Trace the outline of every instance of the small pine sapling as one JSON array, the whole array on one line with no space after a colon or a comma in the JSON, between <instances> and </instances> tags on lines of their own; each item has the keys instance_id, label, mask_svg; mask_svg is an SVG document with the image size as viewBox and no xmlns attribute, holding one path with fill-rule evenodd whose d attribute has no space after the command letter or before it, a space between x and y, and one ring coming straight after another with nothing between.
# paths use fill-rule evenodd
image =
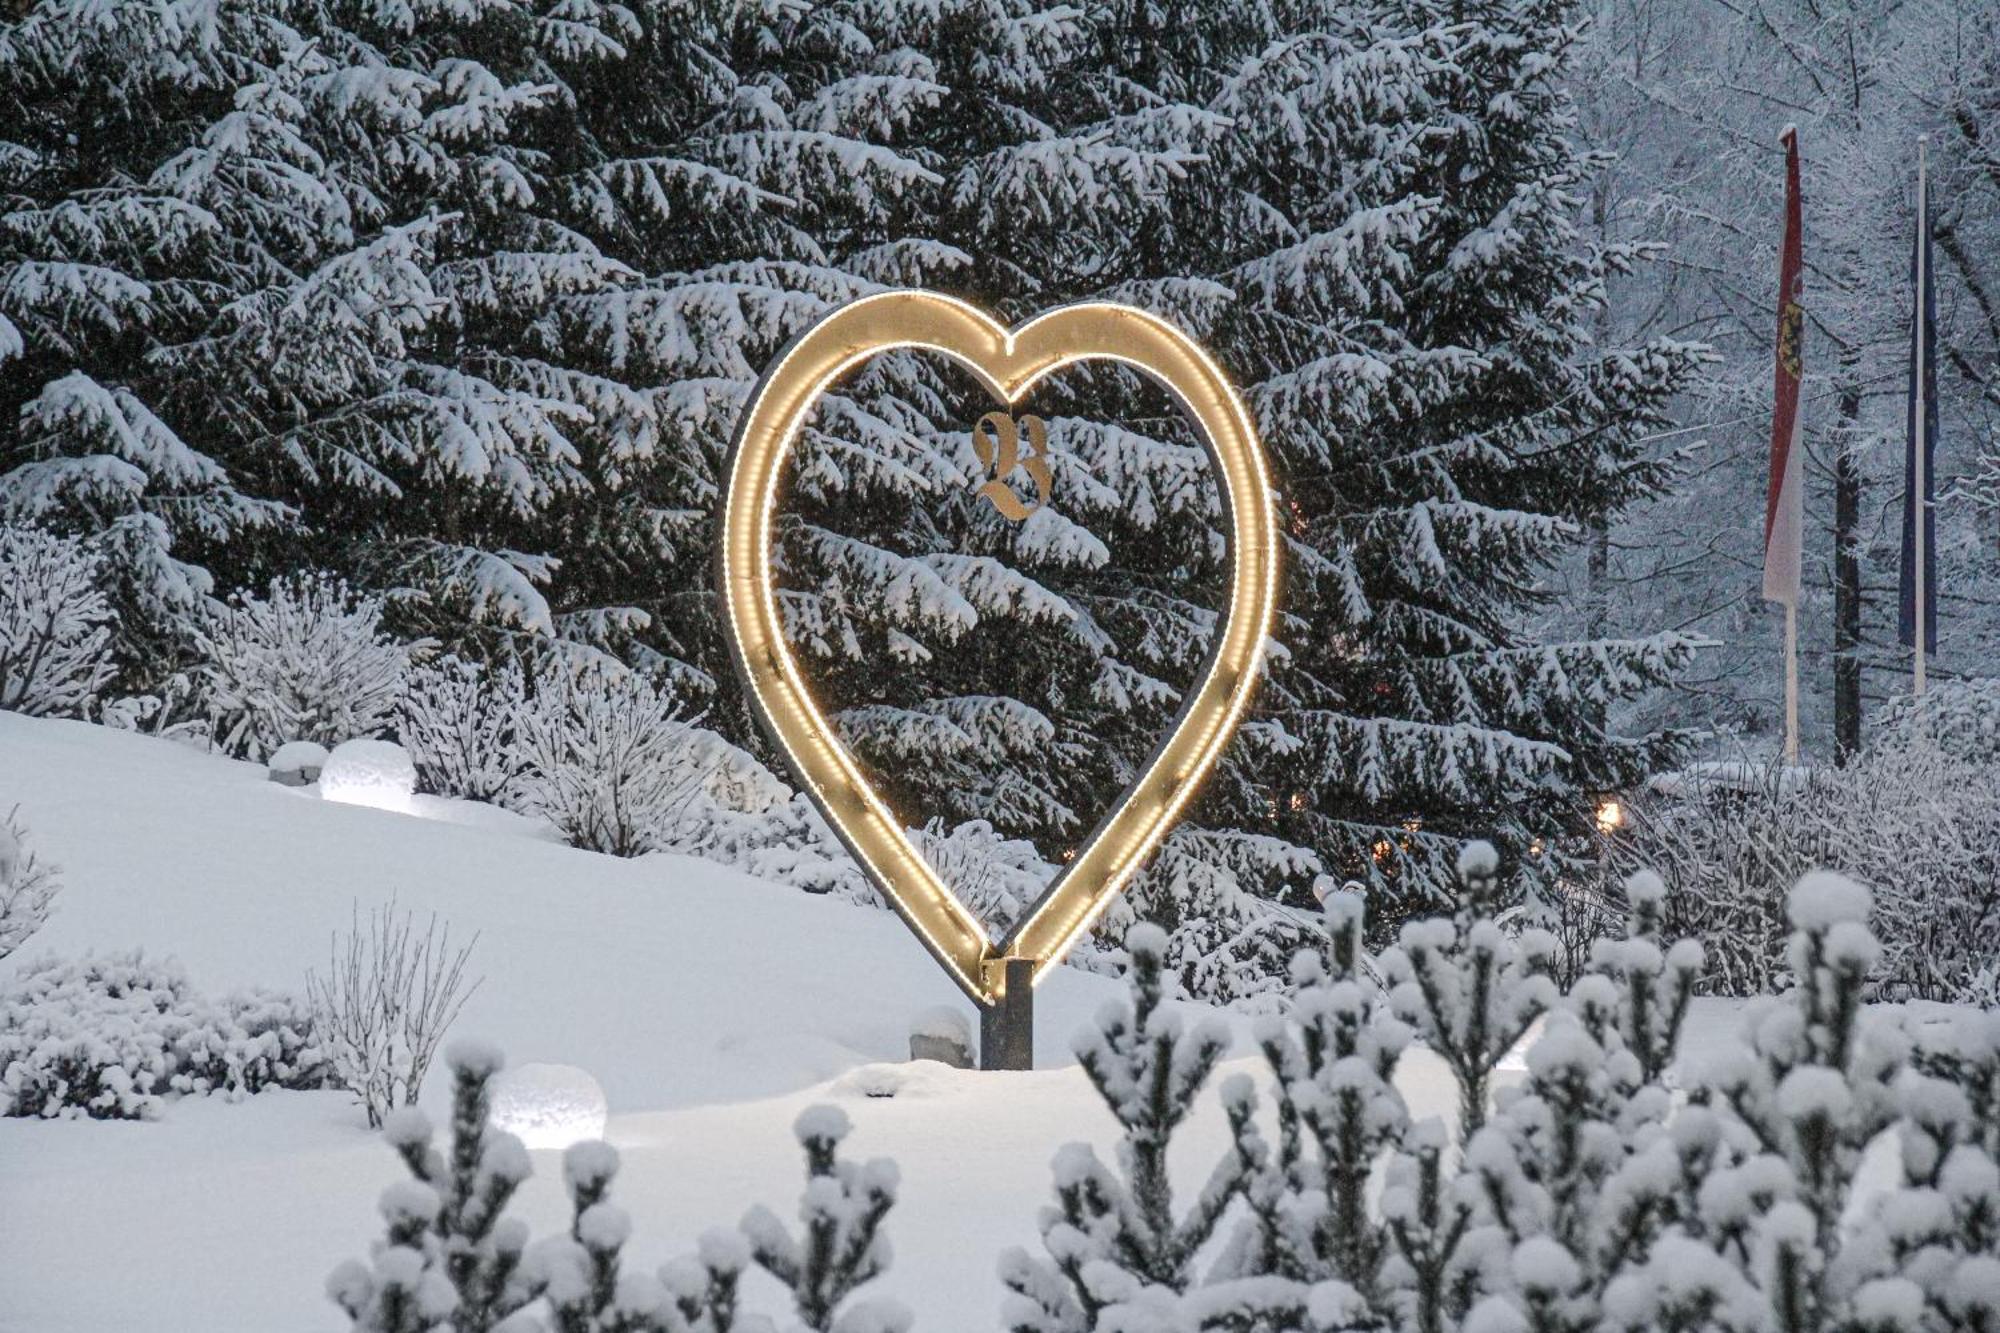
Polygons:
<instances>
[{"instance_id":1,"label":"small pine sapling","mask_svg":"<svg viewBox=\"0 0 2000 1333\"><path fill-rule=\"evenodd\" d=\"M1680 1161L1665 1131L1673 1100L1664 1083L1703 962L1701 947L1690 940L1662 949L1659 937L1665 888L1657 876L1642 871L1624 885L1630 912L1626 939L1595 941L1589 967L1528 1054L1523 1085L1499 1094L1496 1115L1468 1142L1464 1171L1479 1223L1467 1246L1495 1257L1481 1271L1488 1319L1503 1320L1505 1306L1536 1329L1593 1327L1608 1283L1626 1267L1642 1262L1674 1214Z\"/></svg>"},{"instance_id":2,"label":"small pine sapling","mask_svg":"<svg viewBox=\"0 0 2000 1333\"><path fill-rule=\"evenodd\" d=\"M1405 923L1398 944L1380 959L1392 1010L1449 1069L1459 1087L1459 1133L1469 1142L1485 1123L1493 1069L1559 998L1548 972L1557 946L1549 932L1533 928L1511 938L1494 919L1499 907L1499 856L1490 844L1475 841L1462 849L1456 865L1463 892L1454 915ZM1379 1208L1391 1247L1380 1277L1385 1297L1398 1323L1421 1333L1438 1333L1463 1318L1475 1298L1479 1250L1465 1246L1475 1222L1474 1203L1462 1177L1455 1177L1448 1161L1451 1138L1442 1122L1429 1120L1410 1126L1388 1164Z\"/></svg>"},{"instance_id":3,"label":"small pine sapling","mask_svg":"<svg viewBox=\"0 0 2000 1333\"><path fill-rule=\"evenodd\" d=\"M572 1222L568 1233L539 1241L530 1249L525 1270L548 1303L554 1333L729 1333L736 1325L737 1286L748 1261L748 1249L736 1233L715 1231L703 1236L698 1256L668 1264L657 1277L624 1270L621 1254L633 1228L625 1210L609 1202L610 1185L621 1163L616 1149L598 1140L573 1144L564 1154L564 1181L572 1203Z\"/></svg>"},{"instance_id":4,"label":"small pine sapling","mask_svg":"<svg viewBox=\"0 0 2000 1333\"><path fill-rule=\"evenodd\" d=\"M1212 1017L1189 1032L1178 1013L1165 1006L1166 931L1142 922L1127 934L1129 998L1109 1003L1075 1042L1079 1062L1122 1129L1115 1172L1087 1144L1069 1143L1055 1158L1057 1204L1043 1212L1041 1228L1049 1258L1036 1260L1017 1248L1001 1256L1000 1277L1012 1292L1004 1320L1015 1333L1076 1333L1160 1317L1195 1283L1194 1260L1261 1161L1262 1147L1250 1127L1252 1101L1248 1080L1233 1080L1224 1097L1234 1143L1184 1217L1177 1218L1167 1163L1168 1146L1230 1042L1226 1028Z\"/></svg>"},{"instance_id":5,"label":"small pine sapling","mask_svg":"<svg viewBox=\"0 0 2000 1333\"><path fill-rule=\"evenodd\" d=\"M433 1147L429 1118L412 1106L389 1115L384 1131L412 1177L387 1188L380 1201L387 1228L368 1265L355 1260L338 1267L328 1280L328 1293L349 1316L354 1333L486 1333L537 1298L536 1285L522 1269L527 1225L503 1214L532 1167L518 1138L489 1126L492 1083L502 1064L499 1052L480 1042L458 1041L445 1054L454 1079L450 1145L445 1153Z\"/></svg>"},{"instance_id":6,"label":"small pine sapling","mask_svg":"<svg viewBox=\"0 0 2000 1333\"><path fill-rule=\"evenodd\" d=\"M801 1327L820 1333L903 1333L910 1325L909 1311L893 1300L848 1301L852 1293L888 1269L893 1254L882 1224L895 1202L899 1183L895 1162L883 1158L860 1163L840 1159L836 1149L852 1128L844 1111L820 1104L803 1110L793 1127L805 1153L808 1178L799 1206L801 1233L795 1238L775 1214L760 1205L747 1212L739 1226L749 1245L749 1258L788 1289Z\"/></svg>"},{"instance_id":7,"label":"small pine sapling","mask_svg":"<svg viewBox=\"0 0 2000 1333\"><path fill-rule=\"evenodd\" d=\"M1532 928L1511 939L1494 918L1499 908L1499 856L1490 843L1470 842L1456 862L1463 894L1454 915L1405 923L1397 947L1386 952L1381 960L1394 1012L1414 1027L1421 1040L1451 1069L1460 1089L1460 1133L1467 1141L1485 1122L1492 1071L1557 999L1557 989L1547 973L1557 944L1547 931Z\"/></svg>"},{"instance_id":8,"label":"small pine sapling","mask_svg":"<svg viewBox=\"0 0 2000 1333\"><path fill-rule=\"evenodd\" d=\"M1897 1119L1899 1088L1906 1091L1907 1039L1892 1016L1862 1006L1878 946L1867 926L1869 891L1842 876L1818 871L1801 878L1786 901L1794 932L1788 950L1795 984L1789 994L1753 1002L1744 1012L1741 1041L1717 1052L1696 1069L1688 1106L1675 1115L1668 1131L1678 1155L1676 1222L1643 1263L1608 1285L1603 1305L1611 1328L1699 1327L1900 1330L1917 1327L1896 1311L1922 1310L1921 1289L1861 1260L1886 1245L1875 1226L1858 1235L1845 1225L1861 1157L1871 1141ZM1701 1258L1685 1240L1694 1240L1713 1258ZM1883 1211L1893 1218L1903 1191Z\"/></svg>"},{"instance_id":9,"label":"small pine sapling","mask_svg":"<svg viewBox=\"0 0 2000 1333\"><path fill-rule=\"evenodd\" d=\"M1235 1260L1245 1273L1284 1278L1293 1291L1266 1290L1290 1306L1306 1298L1307 1284L1329 1281L1346 1287L1349 1305L1366 1308L1380 1297L1379 1277L1387 1240L1369 1206L1370 1179L1383 1155L1400 1143L1410 1121L1407 1107L1391 1078L1411 1035L1408 1026L1390 1012L1386 997L1367 969L1363 947L1364 903L1360 893L1335 889L1322 897L1329 942L1324 954L1307 949L1295 955L1290 973L1297 994L1290 1016L1262 1020L1256 1036L1273 1073L1277 1118L1276 1148L1245 1188L1251 1214L1235 1243Z\"/></svg>"}]
</instances>

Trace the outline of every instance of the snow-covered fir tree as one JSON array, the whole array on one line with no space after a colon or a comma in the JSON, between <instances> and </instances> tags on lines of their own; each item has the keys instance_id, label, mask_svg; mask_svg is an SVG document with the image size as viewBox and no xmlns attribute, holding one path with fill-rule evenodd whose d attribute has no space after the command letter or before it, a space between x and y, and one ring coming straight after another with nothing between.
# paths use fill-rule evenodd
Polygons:
<instances>
[{"instance_id":1,"label":"snow-covered fir tree","mask_svg":"<svg viewBox=\"0 0 2000 1333\"><path fill-rule=\"evenodd\" d=\"M349 1260L327 1279L327 1293L351 1319L354 1333L486 1333L534 1300L539 1293L521 1265L528 1238L527 1224L505 1213L513 1195L532 1170L519 1138L489 1125L493 1080L503 1063L497 1049L463 1038L445 1052L453 1080L451 1139L444 1151L433 1145L433 1129L423 1111L408 1106L389 1115L383 1131L409 1171L409 1177L384 1190L379 1204L386 1230L367 1263Z\"/></svg>"},{"instance_id":2,"label":"snow-covered fir tree","mask_svg":"<svg viewBox=\"0 0 2000 1333\"><path fill-rule=\"evenodd\" d=\"M1046 1258L1013 1249L1002 1256L999 1274L1011 1292L1003 1319L1015 1333L1068 1333L1161 1326L1201 1279L1195 1262L1260 1161L1263 1147L1250 1122L1254 1107L1248 1079L1232 1079L1223 1092L1235 1143L1191 1202L1178 1209L1168 1169L1168 1148L1227 1046L1227 1032L1210 1018L1191 1029L1167 1003L1165 962L1169 938L1158 926L1139 924L1126 937L1129 997L1111 1001L1076 1041L1077 1059L1122 1130L1115 1170L1082 1142L1064 1146L1054 1161L1057 1201L1040 1218Z\"/></svg>"},{"instance_id":3,"label":"snow-covered fir tree","mask_svg":"<svg viewBox=\"0 0 2000 1333\"><path fill-rule=\"evenodd\" d=\"M1699 365L1699 348L1663 339L1630 347L1597 345L1591 321L1613 279L1649 255L1645 244L1586 248L1575 230L1576 182L1593 165L1559 81L1580 17L1570 6L1508 1L1381 3L1290 7L1280 36L1232 76L1214 103L1241 128L1224 143L1239 191L1221 222L1217 275L1236 295L1213 335L1223 359L1246 383L1263 435L1279 459L1292 561L1283 643L1250 745L1239 747L1238 783L1263 798L1267 827L1324 854L1333 872L1367 882L1379 931L1451 884L1450 861L1466 833L1492 834L1531 892L1547 890L1557 866L1557 834L1575 826L1582 794L1627 784L1662 753L1657 741L1605 732L1604 704L1669 676L1688 649L1675 635L1545 644L1525 633L1551 561L1664 479L1658 461L1638 443Z\"/></svg>"},{"instance_id":4,"label":"snow-covered fir tree","mask_svg":"<svg viewBox=\"0 0 2000 1333\"><path fill-rule=\"evenodd\" d=\"M1370 882L1385 931L1408 900L1448 885L1448 847L1472 823L1496 827L1534 889L1580 792L1625 782L1652 752L1589 724L1605 701L1670 669L1674 640L1538 645L1523 631L1547 561L1658 478L1629 447L1695 359L1683 346L1592 347L1588 315L1643 247L1586 252L1569 223L1569 187L1587 162L1552 79L1570 39L1568 11L1497 1L1464 7L887 0L777 6L507 3L469 12L283 0L213 25L175 25L161 0L119 0L87 24L65 3L39 4L0 41L0 102L17 131L4 161L0 498L9 514L101 535L139 685L173 674L175 642L205 599L298 568L330 568L388 595L388 624L471 657L503 657L520 636L577 637L663 678L733 742L759 747L727 676L709 577L710 526L727 439L758 371L830 304L888 284L942 286L1016 319L1070 300L1106 295L1162 311L1208 339L1249 390L1288 494L1292 589L1264 713L1132 905L1177 932L1182 984L1238 996L1276 975L1296 940L1255 899L1299 894L1326 864ZM1059 860L1135 774L1203 661L1223 591L1227 539L1201 449L1161 389L1120 368L1067 371L1038 401L1057 483L1050 504L1016 526L981 501L973 425L991 407L960 373L915 355L883 358L829 393L802 442L781 534L786 623L849 738L915 822L981 820Z\"/></svg>"},{"instance_id":5,"label":"snow-covered fir tree","mask_svg":"<svg viewBox=\"0 0 2000 1333\"><path fill-rule=\"evenodd\" d=\"M1480 1270L1494 1320L1510 1308L1536 1328L1595 1326L1609 1281L1646 1261L1655 1240L1676 1215L1681 1175L1667 1125L1674 1106L1664 1075L1676 1060L1680 1034L1703 963L1699 944L1684 940L1667 947L1661 937L1665 888L1657 876L1641 873L1624 885L1630 912L1626 939L1596 941L1590 970L1578 980L1528 1052L1525 1081L1498 1094L1496 1116L1468 1143L1463 1171L1480 1216L1473 1244L1488 1254Z\"/></svg>"}]
</instances>

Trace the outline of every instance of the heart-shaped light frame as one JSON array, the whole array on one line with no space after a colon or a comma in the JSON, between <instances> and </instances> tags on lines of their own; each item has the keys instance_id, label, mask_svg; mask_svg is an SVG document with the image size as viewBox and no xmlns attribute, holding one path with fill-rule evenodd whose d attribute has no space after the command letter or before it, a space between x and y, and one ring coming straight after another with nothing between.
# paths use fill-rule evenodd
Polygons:
<instances>
[{"instance_id":1,"label":"heart-shaped light frame","mask_svg":"<svg viewBox=\"0 0 2000 1333\"><path fill-rule=\"evenodd\" d=\"M862 298L830 312L795 339L761 378L739 427L728 468L718 565L727 636L760 720L817 806L878 888L972 1000L991 1007L1004 997L1004 959L1031 959L1037 981L1068 949L1160 844L1234 732L1254 688L1275 605L1280 565L1268 467L1249 414L1219 367L1180 329L1139 309L1106 302L1056 308L1012 332L976 308L939 293L904 289ZM774 516L781 473L807 413L832 380L871 356L903 347L936 351L965 366L1010 408L1048 374L1082 359L1112 359L1146 372L1176 395L1202 435L1223 489L1233 528L1232 594L1226 624L1167 738L1065 870L997 943L923 859L817 704L784 637L773 577Z\"/></svg>"}]
</instances>

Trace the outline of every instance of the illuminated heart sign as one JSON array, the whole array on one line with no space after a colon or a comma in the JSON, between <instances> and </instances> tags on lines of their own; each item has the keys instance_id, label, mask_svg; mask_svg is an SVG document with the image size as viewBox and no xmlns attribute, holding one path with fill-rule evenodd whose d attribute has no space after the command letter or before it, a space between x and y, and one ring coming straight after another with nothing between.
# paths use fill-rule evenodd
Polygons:
<instances>
[{"instance_id":1,"label":"illuminated heart sign","mask_svg":"<svg viewBox=\"0 0 2000 1333\"><path fill-rule=\"evenodd\" d=\"M760 381L740 426L728 471L719 570L727 630L736 664L763 723L811 798L875 884L969 996L988 1008L1003 1003L1008 971L1022 977L1024 959L1037 979L1061 958L1161 842L1214 765L1250 699L1273 613L1280 561L1267 464L1246 409L1216 364L1180 330L1142 310L1103 302L1056 309L1011 332L982 312L952 298L925 291L895 291L858 300L829 313L796 339ZM1061 875L999 942L993 940L920 854L813 698L783 633L773 580L774 509L783 465L812 406L831 381L871 356L902 347L937 351L967 367L1009 409L1054 370L1084 359L1106 359L1143 370L1174 393L1203 435L1231 515L1233 568L1227 619L1199 683L1153 758ZM981 421L982 461L1018 458L1014 426L1005 413ZM983 486L1002 513L1029 512L1007 492L1013 511ZM1046 463L1034 474L1039 500L1046 499Z\"/></svg>"}]
</instances>

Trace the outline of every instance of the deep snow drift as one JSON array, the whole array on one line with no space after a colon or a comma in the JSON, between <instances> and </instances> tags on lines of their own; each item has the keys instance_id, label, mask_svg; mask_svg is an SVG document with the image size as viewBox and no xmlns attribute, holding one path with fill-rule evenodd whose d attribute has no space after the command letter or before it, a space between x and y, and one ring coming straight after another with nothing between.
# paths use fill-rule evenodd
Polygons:
<instances>
[{"instance_id":1,"label":"deep snow drift","mask_svg":"<svg viewBox=\"0 0 2000 1333\"><path fill-rule=\"evenodd\" d=\"M339 804L268 782L262 768L103 728L0 714L0 810L18 802L37 851L63 866L65 886L49 926L0 969L3 978L37 955L132 949L177 957L209 995L252 983L298 989L308 966L324 966L331 932L388 898L480 935L471 969L486 978L454 1031L499 1042L511 1062L577 1065L605 1089L611 1139L625 1155L616 1197L635 1217L633 1260L652 1266L760 1201L789 1217L803 1174L790 1122L811 1101L837 1101L856 1123L848 1152L898 1158L905 1187L889 1226L897 1263L878 1289L911 1305L923 1330L993 1328L1002 1292L992 1266L1007 1244L1037 1245L1035 1211L1049 1198L1049 1158L1067 1140L1111 1141L1112 1123L1068 1055L1068 1042L1116 983L1065 970L1038 991L1038 1072L984 1075L904 1062L911 1018L939 1004L968 1007L894 916L812 897L688 858L621 861L552 844L501 812L430 804L433 819ZM272 1093L239 1101L180 1100L154 1123L0 1121L0 1331L14 1333L333 1331L343 1320L321 1290L326 1273L378 1234L375 1198L402 1170L344 1093ZM522 1200L538 1235L567 1222L557 1153L542 1149ZM1181 1148L1189 1188L1205 1174L1226 1135L1211 1092ZM1400 1080L1416 1114L1448 1114L1452 1091L1420 1053ZM1254 1067L1240 1022L1236 1068ZM751 1281L753 1302L776 1294Z\"/></svg>"}]
</instances>

